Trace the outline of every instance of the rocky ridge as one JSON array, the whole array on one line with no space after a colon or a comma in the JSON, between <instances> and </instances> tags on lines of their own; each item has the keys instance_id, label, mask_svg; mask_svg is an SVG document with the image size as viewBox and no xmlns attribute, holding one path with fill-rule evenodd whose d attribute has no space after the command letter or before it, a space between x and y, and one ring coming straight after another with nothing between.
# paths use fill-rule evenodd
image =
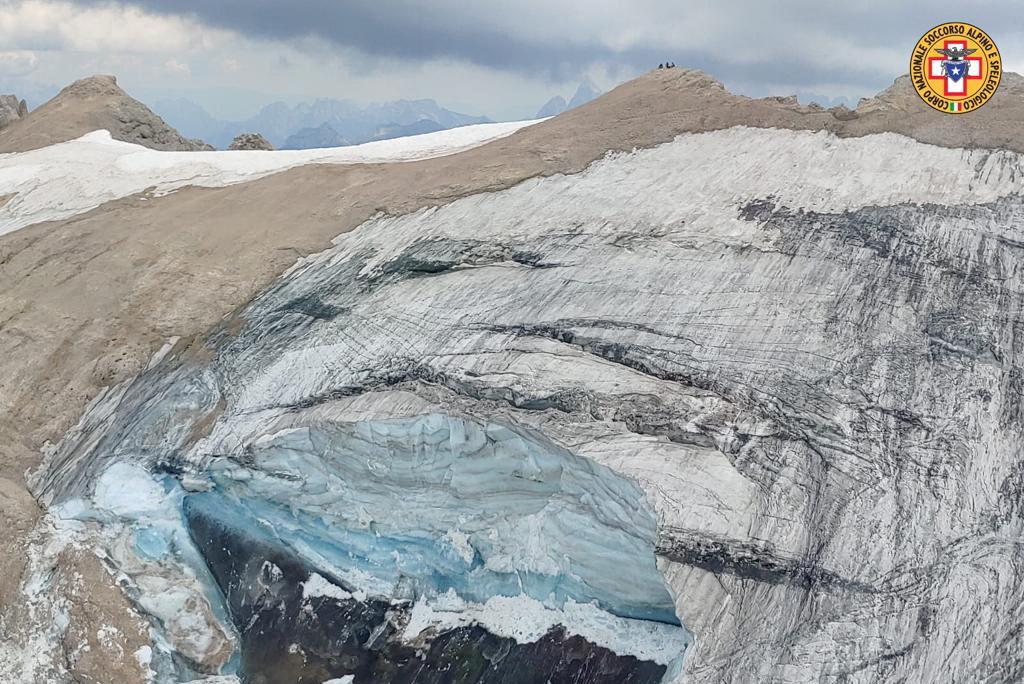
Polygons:
<instances>
[{"instance_id":1,"label":"rocky ridge","mask_svg":"<svg viewBox=\"0 0 1024 684\"><path fill-rule=\"evenodd\" d=\"M214 149L201 141L184 138L143 104L127 95L118 85L114 76L98 75L77 81L63 89L55 97L0 131L0 152L20 152L74 139L91 132L102 129L108 130L114 139L160 150L197 151Z\"/></svg>"}]
</instances>

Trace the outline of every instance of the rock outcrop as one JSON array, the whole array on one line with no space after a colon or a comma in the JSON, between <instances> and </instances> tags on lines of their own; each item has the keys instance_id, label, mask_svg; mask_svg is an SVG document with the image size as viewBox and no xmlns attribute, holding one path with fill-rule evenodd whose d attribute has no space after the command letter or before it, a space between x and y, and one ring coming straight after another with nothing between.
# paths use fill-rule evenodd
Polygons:
<instances>
[{"instance_id":1,"label":"rock outcrop","mask_svg":"<svg viewBox=\"0 0 1024 684\"><path fill-rule=\"evenodd\" d=\"M258 133L243 133L234 138L228 148L228 150L250 150L271 151L275 149L274 147L265 137Z\"/></svg>"},{"instance_id":2,"label":"rock outcrop","mask_svg":"<svg viewBox=\"0 0 1024 684\"><path fill-rule=\"evenodd\" d=\"M451 585L450 639L437 642L444 663L451 644L470 662L543 663L492 634L457 631L490 618L461 597L457 571L523 570L520 587L550 577L554 601L568 600L569 576L606 579L605 591L638 589L632 566L616 575L586 553L581 510L619 531L644 529L620 521L652 512L656 536L627 535L657 563L681 623L694 635L679 674L686 681L1017 681L1024 675L1021 562L1023 284L1024 141L1011 134L1024 124L1021 78L1006 74L1002 90L978 113L953 119L914 101L905 79L851 111L737 97L702 73L675 69L647 75L567 114L460 155L408 164L302 168L240 186L113 203L70 221L24 228L0 239L3 364L0 433L16 450L0 472L15 482L45 438L60 442L31 483L38 499L86 528L154 625L191 624L218 635L210 606L163 620L168 603L146 603L147 586L193 598L204 567L228 593L243 621L267 625L241 660L268 656L283 682L324 653L315 633L275 633L268 605L290 620L307 608L321 624L360 611L360 653L328 652L332 677L373 651L397 652L413 618L358 599L344 558L388 558L374 567L417 570L385 590L402 601L421 597L424 559ZM412 470L450 501L477 489L510 452L514 485L547 493L550 504L515 536L501 534L515 516L499 516L490 537L441 505L424 514L413 488L396 484ZM586 484L544 464L553 453L594 476ZM553 561L547 539L580 538ZM590 645L573 642L571 651L619 665ZM367 526L332 539L338 519ZM49 566L39 562L25 573L34 588ZM618 479L633 482L645 495L630 498ZM395 530L404 510L420 526ZM381 511L378 491L391 491L392 509ZM512 538L538 540L529 548L503 543ZM363 475L344 475L352 454ZM488 488L500 506L505 484Z\"/></svg>"},{"instance_id":3,"label":"rock outcrop","mask_svg":"<svg viewBox=\"0 0 1024 684\"><path fill-rule=\"evenodd\" d=\"M7 127L16 120L24 118L28 113L28 108L25 100L19 100L15 95L0 95L0 129Z\"/></svg>"},{"instance_id":4,"label":"rock outcrop","mask_svg":"<svg viewBox=\"0 0 1024 684\"><path fill-rule=\"evenodd\" d=\"M140 102L132 98L119 87L114 76L98 75L77 81L66 87L55 97L0 131L0 152L20 152L74 139L96 130L107 129L114 139L160 150L196 151L214 149L201 141L186 139Z\"/></svg>"}]
</instances>

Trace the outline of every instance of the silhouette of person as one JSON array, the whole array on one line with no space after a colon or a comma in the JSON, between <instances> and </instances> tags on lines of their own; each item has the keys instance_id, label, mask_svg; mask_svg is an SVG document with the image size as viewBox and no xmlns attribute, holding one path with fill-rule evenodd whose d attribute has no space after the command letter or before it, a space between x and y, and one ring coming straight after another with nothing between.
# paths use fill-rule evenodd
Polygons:
<instances>
[{"instance_id":1,"label":"silhouette of person","mask_svg":"<svg viewBox=\"0 0 1024 684\"><path fill-rule=\"evenodd\" d=\"M658 68L661 69L665 68L665 65L663 64L659 64Z\"/></svg>"}]
</instances>

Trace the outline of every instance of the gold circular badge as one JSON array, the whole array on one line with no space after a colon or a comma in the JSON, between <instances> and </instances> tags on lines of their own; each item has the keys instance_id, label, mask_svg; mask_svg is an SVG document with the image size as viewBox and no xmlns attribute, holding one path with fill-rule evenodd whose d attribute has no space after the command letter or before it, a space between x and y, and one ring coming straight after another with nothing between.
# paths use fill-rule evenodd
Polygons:
<instances>
[{"instance_id":1,"label":"gold circular badge","mask_svg":"<svg viewBox=\"0 0 1024 684\"><path fill-rule=\"evenodd\" d=\"M1001 58L996 44L984 31L970 24L959 22L947 22L934 27L922 36L913 50L910 62L910 77L916 91L923 101L934 109L951 114L962 114L976 110L988 102L999 86L1001 75Z\"/></svg>"}]
</instances>

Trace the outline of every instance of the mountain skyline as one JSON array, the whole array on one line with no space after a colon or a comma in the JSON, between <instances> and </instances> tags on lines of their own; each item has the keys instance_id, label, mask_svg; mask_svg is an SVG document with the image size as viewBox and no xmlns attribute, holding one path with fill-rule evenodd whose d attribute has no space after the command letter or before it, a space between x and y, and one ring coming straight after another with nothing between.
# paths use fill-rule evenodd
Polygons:
<instances>
[{"instance_id":1,"label":"mountain skyline","mask_svg":"<svg viewBox=\"0 0 1024 684\"><path fill-rule=\"evenodd\" d=\"M351 101L325 98L293 105L280 101L267 104L255 115L246 119L234 121L219 119L209 114L201 105L184 98L157 100L152 106L154 110L171 125L191 137L200 138L219 148L225 148L236 135L249 132L262 134L278 148L288 149L288 141L299 133L321 128L325 124L347 145L425 132L430 132L491 121L488 117L463 114L440 106L433 99L401 100L364 106Z\"/></svg>"},{"instance_id":2,"label":"mountain skyline","mask_svg":"<svg viewBox=\"0 0 1024 684\"><path fill-rule=\"evenodd\" d=\"M580 84L573 95L568 101L559 94L552 98L537 112L536 118L545 118L558 115L570 109L580 106L597 98L604 93L587 77Z\"/></svg>"},{"instance_id":3,"label":"mountain skyline","mask_svg":"<svg viewBox=\"0 0 1024 684\"><path fill-rule=\"evenodd\" d=\"M323 98L292 104L279 100L262 106L255 115L241 120L231 120L215 117L200 104L187 97L157 99L150 106L172 126L190 138L199 138L219 149L225 149L233 138L242 133L260 133L279 149L303 149L346 145L433 132L461 126L494 121L490 116L461 113L443 106L432 98L363 104L350 100ZM536 118L546 118L591 101L604 92L587 77L578 85L569 102L559 95L553 98L538 111Z\"/></svg>"},{"instance_id":4,"label":"mountain skyline","mask_svg":"<svg viewBox=\"0 0 1024 684\"><path fill-rule=\"evenodd\" d=\"M184 133L207 140L203 134L212 132L220 144L210 143L219 148L226 148L231 139L222 130L226 128L240 132L255 132L237 129L233 124L254 120L269 106L281 104L293 107L311 104L319 100L337 100L364 107L418 99L433 100L439 107L456 113L465 112L467 116L495 121L511 121L554 116L573 107L569 102L587 85L597 95L618 85L618 80L596 82L587 75L575 86L554 86L547 92L555 94L545 101L542 97L534 101L526 100L514 107L495 111L476 109L467 101L428 94L425 98L402 97L374 102L360 98L333 98L326 94L292 95L279 92L263 92L240 87L217 88L216 93L202 89L163 88L153 83L136 84L116 73L118 80L139 100ZM0 72L0 94L11 94L26 101L29 109L34 110L55 96L67 83L41 83L21 77L5 76ZM831 95L811 89L781 90L774 88L745 89L737 87L734 92L752 97L775 95L795 95L802 104L815 103L827 108L840 105L854 109L859 98L852 94ZM325 138L322 130L320 137L326 140L341 138L344 144L353 144L337 131ZM276 147L286 145L287 137L274 142ZM678 63L679 68L688 68L696 65ZM319 129L323 122L319 122L307 128ZM312 131L302 131L305 136L312 135ZM395 124L381 121L380 126ZM231 106L224 107L224 101L230 101ZM297 135L301 128L290 132ZM539 102L546 103L538 109Z\"/></svg>"},{"instance_id":5,"label":"mountain skyline","mask_svg":"<svg viewBox=\"0 0 1024 684\"><path fill-rule=\"evenodd\" d=\"M4 47L0 55L0 92L14 92L36 105L41 83L59 86L96 73L115 73L124 87L146 101L167 95L189 97L219 118L242 119L276 98L291 102L318 96L374 101L432 97L451 109L505 120L532 116L542 103L588 76L604 89L638 75L667 60L681 66L701 69L737 93L757 97L808 92L857 100L887 86L891 76L907 69L904 43L945 18L939 6L913 13L878 3L836 7L829 12L810 11L803 0L768 5L744 1L730 11L732 19L709 26L701 18L718 14L720 4L703 1L681 5L660 0L635 6L604 2L597 10L573 3L469 4L443 0L426 7L397 3L220 3L174 2L147 0L102 3L91 0L12 0L5 4ZM1002 28L997 37L1009 71L1018 71L1021 37L1010 10L992 3L972 10L977 25ZM791 41L765 41L758 38L776 34L791 36ZM789 43L807 47L795 56Z\"/></svg>"},{"instance_id":6,"label":"mountain skyline","mask_svg":"<svg viewBox=\"0 0 1024 684\"><path fill-rule=\"evenodd\" d=\"M226 149L234 137L242 133L261 133L279 149L303 149L339 146L433 132L466 125L504 120L525 120L532 117L533 108L528 102L521 108L526 114L517 118L499 117L484 113L464 113L440 104L433 98L405 98L381 102L362 102L350 99L319 97L295 100L265 98L263 102L254 106L248 116L217 116L195 98L184 96L162 97L132 89L138 98L174 128L193 138L201 139L219 149ZM24 82L0 80L0 92L26 100L29 110L34 110L53 99L64 86L27 87ZM577 94L595 86L588 79L577 88ZM260 94L252 93L254 99Z\"/></svg>"},{"instance_id":7,"label":"mountain skyline","mask_svg":"<svg viewBox=\"0 0 1024 684\"><path fill-rule=\"evenodd\" d=\"M587 76L574 89L567 89L551 97L539 109L527 102L517 109L523 113L516 117L502 117L489 112L466 113L457 105L447 102L442 106L436 98L402 99L380 102L370 102L326 97L288 98L241 89L232 94L239 100L249 103L247 107L229 110L227 115L219 108L209 107L203 93L162 92L151 88L131 88L132 95L187 137L200 139L219 149L226 149L234 137L242 133L261 133L279 149L305 149L342 146L437 131L473 123L522 120L554 116L594 99L605 92ZM54 98L63 86L31 84L25 81L0 78L0 92L26 100L30 111ZM846 96L830 96L800 89L793 93L802 104L816 103L825 107L844 106L854 109L858 98ZM347 124L338 124L337 117L350 119ZM764 94L742 93L756 98Z\"/></svg>"}]
</instances>

